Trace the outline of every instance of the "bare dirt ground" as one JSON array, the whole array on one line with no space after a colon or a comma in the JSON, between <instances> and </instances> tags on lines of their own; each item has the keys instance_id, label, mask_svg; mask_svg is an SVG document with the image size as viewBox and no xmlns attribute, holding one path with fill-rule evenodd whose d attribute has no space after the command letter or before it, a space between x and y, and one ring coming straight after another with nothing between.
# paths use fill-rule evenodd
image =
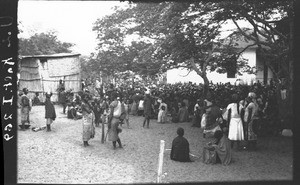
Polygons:
<instances>
[{"instance_id":1,"label":"bare dirt ground","mask_svg":"<svg viewBox=\"0 0 300 185\"><path fill-rule=\"evenodd\" d=\"M37 132L31 130L23 131L18 130L18 166L17 183L54 183L58 184L65 183L72 183L76 184L87 183L99 183L103 184L112 183L155 183L157 178L158 159L160 140L165 140L167 149L171 148L171 141L177 136L176 131L179 126L185 129L185 136L188 140L190 144L190 149L192 153L200 157L194 163L183 163L171 161L169 157L170 151L166 150L164 154L163 171L165 175L161 182L165 183L186 182L245 181L268 180L293 180L293 143L292 138L282 137L272 137L258 138L258 151L233 151L233 162L228 166L222 166L221 164L211 165L204 164L201 157L203 146L209 139L203 138L200 128L191 127L191 123L175 123L158 124L155 119L150 121L150 129L144 129L142 126L143 117L131 116L130 121L132 129L128 129L123 124L123 132L119 135L125 148L121 149L113 150L111 142L101 143L101 127L96 127L96 133L95 138L89 141L90 146L84 148L82 140L82 127L81 120L73 120L67 119L66 115L62 114L62 106L55 105L57 118L52 125L52 132L47 132L44 130ZM44 106L34 106L30 114L30 117L32 126L45 126L44 111Z\"/></svg>"}]
</instances>

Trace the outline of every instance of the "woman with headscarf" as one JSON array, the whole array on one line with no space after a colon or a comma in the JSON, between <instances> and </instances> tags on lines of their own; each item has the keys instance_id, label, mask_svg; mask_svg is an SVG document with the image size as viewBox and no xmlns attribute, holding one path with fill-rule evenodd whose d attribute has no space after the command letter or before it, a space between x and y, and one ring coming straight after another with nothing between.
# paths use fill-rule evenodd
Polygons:
<instances>
[{"instance_id":1,"label":"woman with headscarf","mask_svg":"<svg viewBox=\"0 0 300 185\"><path fill-rule=\"evenodd\" d=\"M229 124L229 128L228 139L232 141L231 146L232 148L234 144L235 141L237 144L237 148L241 147L240 146L240 141L244 140L244 136L243 125L241 117L241 111L243 107L242 106L239 101L238 96L237 94L233 94L232 97L232 103L231 103L227 106L226 111L224 114L224 119L226 119L227 120Z\"/></svg>"},{"instance_id":2,"label":"woman with headscarf","mask_svg":"<svg viewBox=\"0 0 300 185\"><path fill-rule=\"evenodd\" d=\"M82 113L83 119L82 117L83 123L83 141L84 147L89 146L88 141L92 138L94 138L95 132L95 128L94 123L95 117L93 113L93 109L89 102L90 98L88 94L86 93L82 95L82 101L81 105Z\"/></svg>"},{"instance_id":3,"label":"woman with headscarf","mask_svg":"<svg viewBox=\"0 0 300 185\"><path fill-rule=\"evenodd\" d=\"M52 102L51 103L51 99L52 93L46 93L45 108L45 113L47 132L51 131L51 125L56 118L56 114L54 106Z\"/></svg>"},{"instance_id":4,"label":"woman with headscarf","mask_svg":"<svg viewBox=\"0 0 300 185\"><path fill-rule=\"evenodd\" d=\"M256 129L259 123L259 117L258 113L259 109L259 106L256 99L256 95L254 92L250 92L248 95L250 102L246 108L245 109L244 121L247 123L248 127L247 131L248 141L247 143L248 147L253 149L256 147L257 141L257 134L255 133L255 129Z\"/></svg>"},{"instance_id":5,"label":"woman with headscarf","mask_svg":"<svg viewBox=\"0 0 300 185\"><path fill-rule=\"evenodd\" d=\"M231 161L231 156L232 158L231 151L230 142L227 137L221 130L217 130L214 134L214 136L215 140L213 142L209 142L204 148L203 153L203 162L207 164L213 164L220 163L224 165L228 165Z\"/></svg>"}]
</instances>

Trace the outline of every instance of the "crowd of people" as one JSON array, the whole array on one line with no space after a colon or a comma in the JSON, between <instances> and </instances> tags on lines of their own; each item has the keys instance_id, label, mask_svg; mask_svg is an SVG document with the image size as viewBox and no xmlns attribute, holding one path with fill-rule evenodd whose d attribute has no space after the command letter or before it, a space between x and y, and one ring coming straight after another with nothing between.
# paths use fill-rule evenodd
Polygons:
<instances>
[{"instance_id":1,"label":"crowd of people","mask_svg":"<svg viewBox=\"0 0 300 185\"><path fill-rule=\"evenodd\" d=\"M132 114L141 116L143 111L141 110L144 99L145 92L150 91L154 101L154 108L152 112L151 118L157 118L160 112L158 122L162 122L169 121L165 119L167 114L171 115L171 122L182 122L191 121L192 119L199 120L201 116L204 112L203 108L195 109L195 106L203 107L206 104L212 103L224 110L231 101L231 94L237 94L239 100L244 100L250 91L256 94L257 103L259 106L259 119L264 122L260 131L265 133L259 133L262 134L275 134L281 129L279 124L276 91L276 85L272 82L268 85L263 85L259 82L252 85L233 85L229 83L224 84L218 83L216 84L210 83L207 97L204 98L203 91L203 84L184 83L170 84L153 84L140 82L136 83L130 82L116 85L108 84L101 85L96 91L95 89L95 85L90 82L86 84L83 90L87 90L93 94L93 96L103 99L109 100L111 92L117 92L120 99L128 104ZM196 123L195 126L199 126Z\"/></svg>"},{"instance_id":2,"label":"crowd of people","mask_svg":"<svg viewBox=\"0 0 300 185\"><path fill-rule=\"evenodd\" d=\"M198 85L191 83L163 84L145 84L141 83L125 84L118 84L118 86L111 84L87 83L82 87L82 91L75 93L64 88L63 83L61 83L58 89L59 93L59 102L63 108L62 112L70 119L82 119L83 125L83 144L85 147L89 146L88 141L94 137L96 128L102 123L107 124L108 128L108 140L112 142L113 148L116 149L116 143L122 149L122 144L119 135L122 131L121 127L125 122L128 128L130 127L129 115L145 117L142 126L146 129L150 127L150 119L156 119L158 123L162 123L171 122L175 123L182 122L192 122L192 127L200 127L203 131L203 137L213 136L216 140L208 144L204 147L203 156L204 163L213 163L220 162L225 165L230 164L231 154L231 150L236 142L237 148L241 150L240 141L246 141L247 145L242 147L249 149L255 149L257 141L258 135L268 132L268 129L273 130L280 127L276 122L276 103L275 90L276 88L274 84L264 86L259 83L256 83L250 86L246 85L216 84L210 84L207 96L203 96L203 84ZM184 131L181 127L177 132L179 138L175 138L172 145L171 159L181 161L191 161L188 156L189 152L189 148L188 141L183 137ZM50 99L52 94L47 92L45 103L45 114L47 131L51 131L51 125L56 116L54 106ZM24 94L21 98L21 122L24 127L24 122L29 122L29 112L31 108L26 98L29 89L24 88ZM42 104L37 100L33 101Z\"/></svg>"}]
</instances>

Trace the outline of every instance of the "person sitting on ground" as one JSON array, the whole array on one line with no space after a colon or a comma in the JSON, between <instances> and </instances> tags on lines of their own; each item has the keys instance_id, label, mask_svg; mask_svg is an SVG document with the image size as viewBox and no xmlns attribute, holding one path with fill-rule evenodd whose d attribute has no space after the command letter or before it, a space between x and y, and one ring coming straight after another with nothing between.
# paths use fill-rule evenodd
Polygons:
<instances>
[{"instance_id":1,"label":"person sitting on ground","mask_svg":"<svg viewBox=\"0 0 300 185\"><path fill-rule=\"evenodd\" d=\"M232 155L231 154L231 145L226 134L222 132L226 132L227 128L228 127L224 127L223 131L219 130L217 130L214 134L214 138L216 139L212 142L210 142L204 147L203 152L203 162L207 164L213 164L220 163L224 165L228 165L230 164Z\"/></svg>"},{"instance_id":2,"label":"person sitting on ground","mask_svg":"<svg viewBox=\"0 0 300 185\"><path fill-rule=\"evenodd\" d=\"M180 127L177 130L177 132L178 136L173 140L172 145L171 152L170 156L171 160L182 162L192 162L189 155L190 151L189 148L189 143L185 137L183 137L184 133L184 129Z\"/></svg>"}]
</instances>

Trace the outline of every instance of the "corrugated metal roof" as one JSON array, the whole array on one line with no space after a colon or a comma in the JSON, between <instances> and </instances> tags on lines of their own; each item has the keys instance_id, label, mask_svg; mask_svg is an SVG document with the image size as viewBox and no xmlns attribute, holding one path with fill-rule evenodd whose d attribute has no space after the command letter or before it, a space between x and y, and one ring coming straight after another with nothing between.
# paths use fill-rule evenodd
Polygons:
<instances>
[{"instance_id":1,"label":"corrugated metal roof","mask_svg":"<svg viewBox=\"0 0 300 185\"><path fill-rule=\"evenodd\" d=\"M78 53L58 53L60 54L45 55L34 55L24 56L20 56L20 59L29 58L59 58L68 57L72 57L82 55Z\"/></svg>"}]
</instances>

